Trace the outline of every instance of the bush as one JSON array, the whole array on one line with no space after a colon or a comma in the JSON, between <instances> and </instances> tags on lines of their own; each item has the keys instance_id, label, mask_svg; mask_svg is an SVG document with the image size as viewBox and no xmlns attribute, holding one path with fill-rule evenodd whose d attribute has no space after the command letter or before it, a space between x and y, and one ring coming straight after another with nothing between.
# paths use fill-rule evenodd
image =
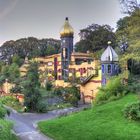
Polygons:
<instances>
[{"instance_id":1,"label":"bush","mask_svg":"<svg viewBox=\"0 0 140 140\"><path fill-rule=\"evenodd\" d=\"M123 92L123 88L124 86L121 81L122 80L121 77L117 76L113 76L115 77L112 77L106 85L105 90L105 91L110 93L112 95L117 96L117 94L119 94Z\"/></svg>"},{"instance_id":2,"label":"bush","mask_svg":"<svg viewBox=\"0 0 140 140\"><path fill-rule=\"evenodd\" d=\"M126 105L123 111L124 112L124 116L129 119L132 120L140 120L140 101L139 101L137 102L136 102L129 104Z\"/></svg>"},{"instance_id":3,"label":"bush","mask_svg":"<svg viewBox=\"0 0 140 140\"><path fill-rule=\"evenodd\" d=\"M53 85L52 84L51 82L46 82L46 86L45 84L46 90L50 91L51 90Z\"/></svg>"},{"instance_id":4,"label":"bush","mask_svg":"<svg viewBox=\"0 0 140 140\"><path fill-rule=\"evenodd\" d=\"M78 106L78 102L80 99L80 93L79 89L75 86L71 86L73 87L68 87L64 89L65 92L63 94L65 102L66 101L70 103L74 106L77 107Z\"/></svg>"},{"instance_id":5,"label":"bush","mask_svg":"<svg viewBox=\"0 0 140 140\"><path fill-rule=\"evenodd\" d=\"M14 138L12 133L11 132L12 127L12 123L8 121L1 119L0 120L0 140L15 140L15 138Z\"/></svg>"},{"instance_id":6,"label":"bush","mask_svg":"<svg viewBox=\"0 0 140 140\"><path fill-rule=\"evenodd\" d=\"M128 92L124 85L121 83L121 77L119 76L116 76L112 77L106 85L106 86L99 88L98 94L97 95L93 103L96 104L100 104L110 101L115 100L121 97L122 96L126 95Z\"/></svg>"},{"instance_id":7,"label":"bush","mask_svg":"<svg viewBox=\"0 0 140 140\"><path fill-rule=\"evenodd\" d=\"M6 109L1 105L0 106L0 118L2 118L3 119L7 113Z\"/></svg>"},{"instance_id":8,"label":"bush","mask_svg":"<svg viewBox=\"0 0 140 140\"><path fill-rule=\"evenodd\" d=\"M64 89L60 87L59 88L55 88L54 90L54 94L58 96L62 96Z\"/></svg>"},{"instance_id":9,"label":"bush","mask_svg":"<svg viewBox=\"0 0 140 140\"><path fill-rule=\"evenodd\" d=\"M37 112L44 113L48 111L48 106L46 102L42 101L40 101L37 105Z\"/></svg>"}]
</instances>

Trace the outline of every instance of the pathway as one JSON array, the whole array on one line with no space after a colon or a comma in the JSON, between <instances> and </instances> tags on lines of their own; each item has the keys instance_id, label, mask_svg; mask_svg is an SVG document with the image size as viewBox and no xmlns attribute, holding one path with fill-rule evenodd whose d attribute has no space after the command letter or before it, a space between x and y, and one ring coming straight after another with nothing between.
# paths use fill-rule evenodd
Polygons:
<instances>
[{"instance_id":1,"label":"pathway","mask_svg":"<svg viewBox=\"0 0 140 140\"><path fill-rule=\"evenodd\" d=\"M46 120L58 117L59 116L61 116L66 115L70 113L79 111L85 108L87 108L90 106L88 105L83 105L85 106L81 106L78 108L70 107L72 108L62 109L50 111L47 113L40 114L34 113L23 113L21 114L10 108L9 108L11 111L11 113L9 117L6 118L14 122L14 126L13 129L16 134L20 139L21 140L52 140L52 139L46 136L45 136L37 130L37 122L42 120Z\"/></svg>"}]
</instances>

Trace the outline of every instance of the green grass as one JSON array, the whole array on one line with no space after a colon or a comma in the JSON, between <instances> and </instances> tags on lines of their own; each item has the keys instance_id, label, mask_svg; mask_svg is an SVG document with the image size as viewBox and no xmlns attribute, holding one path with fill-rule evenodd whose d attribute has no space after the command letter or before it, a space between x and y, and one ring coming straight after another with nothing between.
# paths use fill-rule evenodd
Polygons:
<instances>
[{"instance_id":1,"label":"green grass","mask_svg":"<svg viewBox=\"0 0 140 140\"><path fill-rule=\"evenodd\" d=\"M140 140L140 123L138 122L131 121L124 118L122 110L127 103L133 102L137 100L137 96L135 95L130 94L118 100L114 101L113 101L109 103L98 106L96 106L92 109L86 110L69 116L46 121L39 122L38 126L41 131L45 134L51 137L55 140Z\"/></svg>"},{"instance_id":2,"label":"green grass","mask_svg":"<svg viewBox=\"0 0 140 140\"><path fill-rule=\"evenodd\" d=\"M11 132L12 127L12 123L8 121L1 119L0 120L0 140L18 140L18 138L13 134Z\"/></svg>"}]
</instances>

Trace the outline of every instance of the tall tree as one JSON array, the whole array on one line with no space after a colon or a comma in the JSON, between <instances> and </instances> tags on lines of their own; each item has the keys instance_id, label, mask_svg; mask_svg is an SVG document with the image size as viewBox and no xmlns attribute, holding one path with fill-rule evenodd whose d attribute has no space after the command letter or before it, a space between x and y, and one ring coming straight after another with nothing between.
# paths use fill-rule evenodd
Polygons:
<instances>
[{"instance_id":1,"label":"tall tree","mask_svg":"<svg viewBox=\"0 0 140 140\"><path fill-rule=\"evenodd\" d=\"M36 62L32 62L30 65L29 69L28 69L26 81L25 81L21 84L23 84L23 92L25 96L25 104L30 111L37 111L37 104L39 103L41 96L39 89L40 85L39 80L38 68L38 64Z\"/></svg>"},{"instance_id":2,"label":"tall tree","mask_svg":"<svg viewBox=\"0 0 140 140\"><path fill-rule=\"evenodd\" d=\"M119 0L121 4L123 13L131 15L134 11L140 8L140 0Z\"/></svg>"},{"instance_id":3,"label":"tall tree","mask_svg":"<svg viewBox=\"0 0 140 140\"><path fill-rule=\"evenodd\" d=\"M128 61L128 65L131 71L132 73L132 71L137 74L140 73L140 65L139 67L140 61L140 38L140 7L139 9L135 9L130 15L121 19L117 22L118 29L116 31L116 35L118 40L125 41L127 41L129 45L128 49L126 51L121 58L121 63L125 63L123 62Z\"/></svg>"},{"instance_id":4,"label":"tall tree","mask_svg":"<svg viewBox=\"0 0 140 140\"><path fill-rule=\"evenodd\" d=\"M89 51L91 52L95 52L102 49L106 47L108 41L111 41L113 46L115 45L115 34L113 33L113 29L108 25L102 25L102 26L97 24L93 24L84 29L80 30L80 33L79 33L81 40L75 45L76 51L83 52Z\"/></svg>"}]
</instances>

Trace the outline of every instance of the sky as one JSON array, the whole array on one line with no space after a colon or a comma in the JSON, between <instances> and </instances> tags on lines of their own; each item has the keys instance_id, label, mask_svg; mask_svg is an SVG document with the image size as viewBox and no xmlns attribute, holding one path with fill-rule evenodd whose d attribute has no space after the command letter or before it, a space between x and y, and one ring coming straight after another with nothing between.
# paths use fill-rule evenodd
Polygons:
<instances>
[{"instance_id":1,"label":"sky","mask_svg":"<svg viewBox=\"0 0 140 140\"><path fill-rule=\"evenodd\" d=\"M122 16L123 18L118 0L0 0L0 45L6 41L11 40L15 40L21 38L32 36L40 39L45 38L51 38L60 39L60 35L59 33L61 28L64 23L65 17L69 17L70 24L71 24L74 29L74 42L76 42L80 39L78 34L80 30L84 28L93 23L96 23L101 25L104 24L109 24L111 27L116 28L116 23Z\"/></svg>"}]
</instances>

